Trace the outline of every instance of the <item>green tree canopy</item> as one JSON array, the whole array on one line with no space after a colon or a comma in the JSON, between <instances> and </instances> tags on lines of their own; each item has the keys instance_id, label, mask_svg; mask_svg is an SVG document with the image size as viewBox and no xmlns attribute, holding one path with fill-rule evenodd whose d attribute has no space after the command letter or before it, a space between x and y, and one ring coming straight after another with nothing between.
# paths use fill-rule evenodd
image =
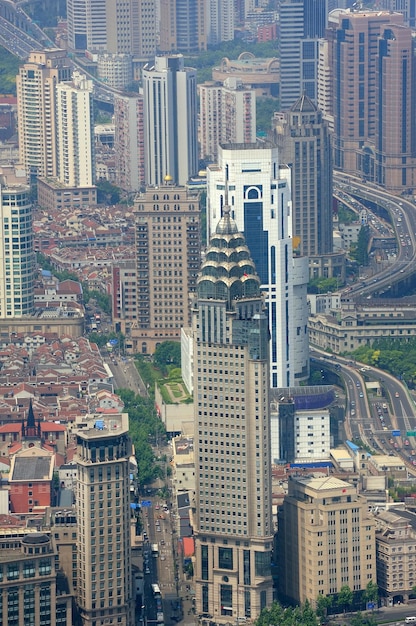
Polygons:
<instances>
[{"instance_id":1,"label":"green tree canopy","mask_svg":"<svg viewBox=\"0 0 416 626\"><path fill-rule=\"evenodd\" d=\"M280 603L274 602L270 608L264 608L256 622L256 626L318 626L319 622L317 615L308 602L307 602L301 607L282 607Z\"/></svg>"},{"instance_id":2,"label":"green tree canopy","mask_svg":"<svg viewBox=\"0 0 416 626\"><path fill-rule=\"evenodd\" d=\"M344 610L344 612L351 606L353 599L353 593L349 586L347 585L343 585L340 590L338 594L338 598L339 604L343 606Z\"/></svg>"},{"instance_id":3,"label":"green tree canopy","mask_svg":"<svg viewBox=\"0 0 416 626\"><path fill-rule=\"evenodd\" d=\"M153 361L156 367L158 367L163 373L167 373L167 366L171 366L177 368L181 368L181 351L180 342L172 341L164 341L156 349L153 356Z\"/></svg>"}]
</instances>

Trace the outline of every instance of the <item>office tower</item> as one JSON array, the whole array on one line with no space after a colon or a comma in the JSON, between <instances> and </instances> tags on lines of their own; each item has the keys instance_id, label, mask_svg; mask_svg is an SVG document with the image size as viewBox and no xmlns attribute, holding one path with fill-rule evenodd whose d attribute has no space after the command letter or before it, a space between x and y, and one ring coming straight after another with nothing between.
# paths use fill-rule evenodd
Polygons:
<instances>
[{"instance_id":1,"label":"office tower","mask_svg":"<svg viewBox=\"0 0 416 626\"><path fill-rule=\"evenodd\" d=\"M57 83L56 88L56 120L57 142L57 177L60 183L75 187L92 187L95 181L95 169L93 133L94 129L93 116L93 83L77 71L74 71L71 82Z\"/></svg>"},{"instance_id":2,"label":"office tower","mask_svg":"<svg viewBox=\"0 0 416 626\"><path fill-rule=\"evenodd\" d=\"M354 592L364 591L370 580L376 581L375 534L375 519L368 511L367 500L357 495L356 487L347 482L331 476L319 478L291 479L288 485L288 493L279 512L277 550L280 574L278 578L279 592L285 598L297 604L304 604L307 600L313 604L319 595L327 596L337 594L345 584Z\"/></svg>"},{"instance_id":3,"label":"office tower","mask_svg":"<svg viewBox=\"0 0 416 626\"><path fill-rule=\"evenodd\" d=\"M104 82L111 87L115 89L122 90L132 83L133 79L133 72L132 57L127 54L117 54L101 53L97 55L97 75L98 79Z\"/></svg>"},{"instance_id":4,"label":"office tower","mask_svg":"<svg viewBox=\"0 0 416 626\"><path fill-rule=\"evenodd\" d=\"M209 0L206 4L206 21L207 43L210 45L216 45L226 41L232 41L234 38L235 19L234 21L234 0Z\"/></svg>"},{"instance_id":5,"label":"office tower","mask_svg":"<svg viewBox=\"0 0 416 626\"><path fill-rule=\"evenodd\" d=\"M137 196L135 202L136 224L136 290L137 308L121 321L123 325L128 327L127 333L137 352L152 354L158 344L166 340L179 341L182 327L190 325L189 297L195 291L197 274L200 264L200 215L199 194L182 188L166 184L159 188L149 189Z\"/></svg>"},{"instance_id":6,"label":"office tower","mask_svg":"<svg viewBox=\"0 0 416 626\"><path fill-rule=\"evenodd\" d=\"M58 558L58 552L54 540L50 535L23 528L9 525L0 529L0 570L1 574L0 593L0 623L9 626L47 626L51 625L62 626L69 626L73 625L72 616L72 605L73 597L68 591L65 579L58 575L56 563Z\"/></svg>"},{"instance_id":7,"label":"office tower","mask_svg":"<svg viewBox=\"0 0 416 626\"><path fill-rule=\"evenodd\" d=\"M170 55L156 56L154 64L147 64L143 70L145 153L146 157L145 172L147 185L162 185L166 176L170 176L175 184L183 185L198 172L197 111L196 84L196 70L184 67L183 55Z\"/></svg>"},{"instance_id":8,"label":"office tower","mask_svg":"<svg viewBox=\"0 0 416 626\"><path fill-rule=\"evenodd\" d=\"M33 246L33 230L32 226L33 210L29 187L23 186L7 187L0 184L0 319L8 319L30 315L34 312L34 280L35 262Z\"/></svg>"},{"instance_id":9,"label":"office tower","mask_svg":"<svg viewBox=\"0 0 416 626\"><path fill-rule=\"evenodd\" d=\"M218 160L218 150L219 144L226 143L256 143L256 103L255 90L244 86L241 80L234 77L225 80L223 85L212 81L199 85L200 137L200 149L202 158L207 158L214 162Z\"/></svg>"},{"instance_id":10,"label":"office tower","mask_svg":"<svg viewBox=\"0 0 416 626\"><path fill-rule=\"evenodd\" d=\"M260 278L262 289L266 295L271 336L270 349L270 387L292 387L308 378L309 368L306 287L308 282L308 257L294 256L293 248L290 179L289 167L280 167L278 149L261 143L248 145L224 145L220 147L218 165L209 166L207 172L207 216L208 232L213 233L225 202L225 187L228 180L229 200L233 218L245 237Z\"/></svg>"},{"instance_id":11,"label":"office tower","mask_svg":"<svg viewBox=\"0 0 416 626\"><path fill-rule=\"evenodd\" d=\"M378 123L375 144L375 181L388 189L400 192L412 190L416 187L416 123L414 117L414 111L416 103L415 82L415 48L411 28L398 25L385 25L378 41L378 60L376 76L378 86L376 103L378 114ZM364 157L363 168L367 165L366 157Z\"/></svg>"},{"instance_id":12,"label":"office tower","mask_svg":"<svg viewBox=\"0 0 416 626\"><path fill-rule=\"evenodd\" d=\"M270 565L273 535L270 445L269 385L269 331L258 276L245 239L230 216L230 209L225 202L223 214L211 239L197 281L197 295L193 306L196 482L196 611L201 617L202 625L235 623L256 619L263 608L270 605L273 599Z\"/></svg>"},{"instance_id":13,"label":"office tower","mask_svg":"<svg viewBox=\"0 0 416 626\"><path fill-rule=\"evenodd\" d=\"M334 30L334 34L330 39L333 43L334 109L334 165L349 173L358 172L361 168L357 162L360 157L362 161L366 153L361 147L367 140L374 140L377 132L378 116L377 103L376 67L378 63L378 40L385 25L394 23L403 24L403 15L368 11L355 13L340 12L337 22L331 20L330 27ZM369 169L371 162L371 150L367 154L368 165L364 168ZM359 56L356 52L359 46Z\"/></svg>"},{"instance_id":14,"label":"office tower","mask_svg":"<svg viewBox=\"0 0 416 626\"><path fill-rule=\"evenodd\" d=\"M154 3L150 3L146 0L115 0L111 3L104 0L67 0L68 38L69 50L76 51L105 52L116 54L141 55L152 40L154 44L149 54L154 54L156 47L156 23Z\"/></svg>"},{"instance_id":15,"label":"office tower","mask_svg":"<svg viewBox=\"0 0 416 626\"><path fill-rule=\"evenodd\" d=\"M197 54L200 50L205 50L207 45L205 29L205 4L204 0L160 0L160 38L159 47L160 51L165 53L178 52L185 54Z\"/></svg>"},{"instance_id":16,"label":"office tower","mask_svg":"<svg viewBox=\"0 0 416 626\"><path fill-rule=\"evenodd\" d=\"M281 62L280 67L280 110L288 110L302 94L308 95L312 100L316 100L317 69L318 55L318 40L324 36L328 11L327 0L281 0L279 8L279 49Z\"/></svg>"},{"instance_id":17,"label":"office tower","mask_svg":"<svg viewBox=\"0 0 416 626\"><path fill-rule=\"evenodd\" d=\"M327 122L329 131L332 133L334 129L333 110L333 84L331 70L333 63L329 53L334 49L330 45L327 39L321 39L318 43L318 55L317 78L317 96L316 103L319 110L322 111L323 119Z\"/></svg>"},{"instance_id":18,"label":"office tower","mask_svg":"<svg viewBox=\"0 0 416 626\"><path fill-rule=\"evenodd\" d=\"M56 176L57 170L56 145L55 92L55 84L65 80L70 80L72 70L65 50L51 49L50 50L30 52L28 61L19 69L19 73L16 78L18 115L19 153L20 162L25 166L27 176Z\"/></svg>"},{"instance_id":19,"label":"office tower","mask_svg":"<svg viewBox=\"0 0 416 626\"><path fill-rule=\"evenodd\" d=\"M321 112L311 100L305 95L299 98L287 113L276 114L273 120L273 137L279 148L280 161L290 166L291 174L292 220L292 233L301 255L309 257L309 270L310 278L315 278L319 276L344 278L344 254L333 254L332 185L332 154L329 130Z\"/></svg>"},{"instance_id":20,"label":"office tower","mask_svg":"<svg viewBox=\"0 0 416 626\"><path fill-rule=\"evenodd\" d=\"M76 458L77 468L76 499L78 528L77 535L78 568L77 585L77 601L83 625L92 625L99 620L129 626L134 623L133 611L131 550L130 535L129 457L133 452L128 432L129 426L127 414L110 413L105 415L85 415L77 424L76 432L77 454Z\"/></svg>"},{"instance_id":21,"label":"office tower","mask_svg":"<svg viewBox=\"0 0 416 626\"><path fill-rule=\"evenodd\" d=\"M381 0L377 8L386 10L397 13L402 13L404 17L404 24L408 26L414 30L416 27L416 0Z\"/></svg>"},{"instance_id":22,"label":"office tower","mask_svg":"<svg viewBox=\"0 0 416 626\"><path fill-rule=\"evenodd\" d=\"M114 143L116 166L116 184L123 189L129 191L138 191L144 184L145 179L144 168L144 122L143 99L142 95L120 95L116 94L114 100L114 113L115 135Z\"/></svg>"}]
</instances>

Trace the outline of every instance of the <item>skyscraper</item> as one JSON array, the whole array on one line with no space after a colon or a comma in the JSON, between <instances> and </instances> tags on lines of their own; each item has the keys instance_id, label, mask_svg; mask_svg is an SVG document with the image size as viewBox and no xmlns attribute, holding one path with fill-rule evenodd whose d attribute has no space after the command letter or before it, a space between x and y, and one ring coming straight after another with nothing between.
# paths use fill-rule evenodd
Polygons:
<instances>
[{"instance_id":1,"label":"skyscraper","mask_svg":"<svg viewBox=\"0 0 416 626\"><path fill-rule=\"evenodd\" d=\"M198 172L197 111L196 84L196 70L184 66L183 55L170 55L156 56L154 64L147 64L143 71L145 151L146 159L145 168L146 184L151 185L162 185L166 176L170 176L176 184L185 185L189 178Z\"/></svg>"},{"instance_id":2,"label":"skyscraper","mask_svg":"<svg viewBox=\"0 0 416 626\"><path fill-rule=\"evenodd\" d=\"M280 166L278 148L260 143L255 144L229 144L220 146L218 165L209 166L207 172L207 213L208 233L213 233L225 203L225 189L228 184L231 213L239 228L244 234L261 281L262 290L266 292L266 298L271 336L270 349L270 387L288 387L297 385L309 376L309 356L307 322L308 314L306 291L308 280L308 257L295 256L293 248L290 179L290 169L286 166Z\"/></svg>"},{"instance_id":3,"label":"skyscraper","mask_svg":"<svg viewBox=\"0 0 416 626\"><path fill-rule=\"evenodd\" d=\"M280 160L291 167L291 185L293 236L297 241L301 255L309 257L309 270L311 278L322 276L329 277L336 276L343 277L344 254L333 254L332 183L332 154L329 130L321 112L307 95L303 95L293 105L287 113L277 114L273 120L274 138L278 145Z\"/></svg>"},{"instance_id":4,"label":"skyscraper","mask_svg":"<svg viewBox=\"0 0 416 626\"><path fill-rule=\"evenodd\" d=\"M91 80L87 80L85 76L76 71L74 71L71 82L61 82L56 85L56 120L57 142L57 177L60 183L75 187L90 187L94 185L95 177L94 143L93 136L94 127L93 118L93 84Z\"/></svg>"},{"instance_id":5,"label":"skyscraper","mask_svg":"<svg viewBox=\"0 0 416 626\"><path fill-rule=\"evenodd\" d=\"M115 0L111 2L104 0L67 0L68 36L69 50L76 51L107 52L111 54L127 54L147 57L155 53L156 47L156 24L155 3L144 0Z\"/></svg>"},{"instance_id":6,"label":"skyscraper","mask_svg":"<svg viewBox=\"0 0 416 626\"><path fill-rule=\"evenodd\" d=\"M142 95L122 95L116 94L114 100L114 113L115 135L114 143L116 166L116 184L127 191L138 191L145 181L144 166L145 157L144 154L144 122L143 99Z\"/></svg>"},{"instance_id":7,"label":"skyscraper","mask_svg":"<svg viewBox=\"0 0 416 626\"><path fill-rule=\"evenodd\" d=\"M77 537L78 559L77 598L83 625L93 625L99 620L130 626L134 623L133 613L132 574L130 532L129 458L132 452L127 414L112 413L105 415L87 415L79 423L76 431L77 451L77 483L76 496L78 531Z\"/></svg>"},{"instance_id":8,"label":"skyscraper","mask_svg":"<svg viewBox=\"0 0 416 626\"><path fill-rule=\"evenodd\" d=\"M28 61L19 69L19 73L16 78L18 115L19 151L20 161L25 167L27 176L32 175L53 177L57 175L56 137L56 120L55 116L56 104L56 84L62 81L70 80L72 71L66 51L57 49L51 49L44 51L34 51L30 53Z\"/></svg>"},{"instance_id":9,"label":"skyscraper","mask_svg":"<svg viewBox=\"0 0 416 626\"><path fill-rule=\"evenodd\" d=\"M331 40L333 48L334 106L334 162L337 167L348 173L357 174L397 192L406 191L416 186L416 164L415 122L412 114L415 104L414 73L414 47L410 28L403 26L403 15L398 13L368 11L364 12L340 12L337 23L331 19L331 28L335 30Z\"/></svg>"},{"instance_id":10,"label":"skyscraper","mask_svg":"<svg viewBox=\"0 0 416 626\"><path fill-rule=\"evenodd\" d=\"M223 215L211 239L197 282L197 295L193 310L194 354L194 379L197 487L196 492L196 609L204 624L224 624L256 619L263 608L272 602L271 556L273 533L271 502L270 416L269 411L269 331L260 289L260 281L243 236L230 216L230 207L225 205Z\"/></svg>"},{"instance_id":11,"label":"skyscraper","mask_svg":"<svg viewBox=\"0 0 416 626\"><path fill-rule=\"evenodd\" d=\"M200 135L201 158L210 158L213 162L217 161L219 144L226 143L254 143L256 139L256 103L255 90L244 86L239 79L232 77L225 80L223 84L210 81L199 85Z\"/></svg>"},{"instance_id":12,"label":"skyscraper","mask_svg":"<svg viewBox=\"0 0 416 626\"><path fill-rule=\"evenodd\" d=\"M23 186L7 187L0 185L0 319L10 319L32 314L34 310L34 278L35 262L33 244L32 211L33 211L29 187Z\"/></svg>"},{"instance_id":13,"label":"skyscraper","mask_svg":"<svg viewBox=\"0 0 416 626\"><path fill-rule=\"evenodd\" d=\"M222 42L234 40L235 32L234 34L235 22L234 0L208 0L206 3L206 23L207 41L209 45L216 45Z\"/></svg>"},{"instance_id":14,"label":"skyscraper","mask_svg":"<svg viewBox=\"0 0 416 626\"><path fill-rule=\"evenodd\" d=\"M195 54L202 50L206 50L205 15L205 0L160 0L160 36L159 49L164 53L177 52L185 54Z\"/></svg>"}]
</instances>

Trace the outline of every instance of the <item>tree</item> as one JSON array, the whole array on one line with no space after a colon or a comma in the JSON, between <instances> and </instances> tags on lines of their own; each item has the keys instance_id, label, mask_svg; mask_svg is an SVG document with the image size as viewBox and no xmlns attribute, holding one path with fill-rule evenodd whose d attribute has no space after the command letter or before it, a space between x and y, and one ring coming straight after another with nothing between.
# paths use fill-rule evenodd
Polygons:
<instances>
[{"instance_id":1,"label":"tree","mask_svg":"<svg viewBox=\"0 0 416 626\"><path fill-rule=\"evenodd\" d=\"M328 610L331 605L333 601L333 597L319 594L316 601L316 612L318 616L322 621L326 619Z\"/></svg>"},{"instance_id":2,"label":"tree","mask_svg":"<svg viewBox=\"0 0 416 626\"><path fill-rule=\"evenodd\" d=\"M373 615L369 614L364 615L360 612L358 612L351 618L350 622L351 626L376 626L377 622L377 621Z\"/></svg>"},{"instance_id":3,"label":"tree","mask_svg":"<svg viewBox=\"0 0 416 626\"><path fill-rule=\"evenodd\" d=\"M366 589L363 595L363 597L366 603L372 603L378 607L378 603L379 593L377 584L372 581L374 580L370 580L367 585Z\"/></svg>"},{"instance_id":4,"label":"tree","mask_svg":"<svg viewBox=\"0 0 416 626\"><path fill-rule=\"evenodd\" d=\"M353 594L349 586L347 585L343 585L340 590L338 594L338 600L340 604L343 608L345 613L347 609L351 606L353 599Z\"/></svg>"},{"instance_id":5,"label":"tree","mask_svg":"<svg viewBox=\"0 0 416 626\"><path fill-rule=\"evenodd\" d=\"M362 226L359 232L357 243L354 249L351 250L351 256L356 259L359 264L364 266L368 265L368 257L369 235L369 230L368 226Z\"/></svg>"},{"instance_id":6,"label":"tree","mask_svg":"<svg viewBox=\"0 0 416 626\"><path fill-rule=\"evenodd\" d=\"M156 349L154 353L153 360L156 367L158 367L164 374L167 370L167 365L170 365L179 368L181 367L181 350L179 342L171 341L165 341L160 344Z\"/></svg>"}]
</instances>

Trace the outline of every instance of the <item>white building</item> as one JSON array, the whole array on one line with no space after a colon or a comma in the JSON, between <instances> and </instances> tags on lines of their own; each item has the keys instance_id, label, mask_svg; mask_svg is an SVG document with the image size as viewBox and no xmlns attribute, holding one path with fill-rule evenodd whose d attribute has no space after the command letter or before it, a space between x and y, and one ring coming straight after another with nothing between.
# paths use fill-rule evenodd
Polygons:
<instances>
[{"instance_id":1,"label":"white building","mask_svg":"<svg viewBox=\"0 0 416 626\"><path fill-rule=\"evenodd\" d=\"M97 56L97 77L106 84L115 89L122 90L133 81L132 57L127 54L113 54L105 53Z\"/></svg>"},{"instance_id":2,"label":"white building","mask_svg":"<svg viewBox=\"0 0 416 626\"><path fill-rule=\"evenodd\" d=\"M328 459L330 455L330 417L328 409L318 409L316 410L299 410L295 411L294 431L295 439L295 462L307 459L310 460L321 460Z\"/></svg>"},{"instance_id":3,"label":"white building","mask_svg":"<svg viewBox=\"0 0 416 626\"><path fill-rule=\"evenodd\" d=\"M30 199L30 188L26 186L17 186L8 188L0 185L0 319L6 319L17 318L32 314L34 310L34 276L35 262L33 246L32 210L32 203Z\"/></svg>"},{"instance_id":4,"label":"white building","mask_svg":"<svg viewBox=\"0 0 416 626\"><path fill-rule=\"evenodd\" d=\"M75 71L72 78L72 82L59 83L56 87L56 109L57 143L58 179L60 183L74 187L90 187L94 185L95 179L94 144L93 109L93 84L91 80L87 80L85 76Z\"/></svg>"},{"instance_id":5,"label":"white building","mask_svg":"<svg viewBox=\"0 0 416 626\"><path fill-rule=\"evenodd\" d=\"M198 171L197 110L196 70L184 67L183 55L173 55L156 56L154 64L147 64L143 70L145 152L146 158L145 175L147 185L162 185L168 175L177 185L185 185L191 176L195 175Z\"/></svg>"},{"instance_id":6,"label":"white building","mask_svg":"<svg viewBox=\"0 0 416 626\"><path fill-rule=\"evenodd\" d=\"M262 283L262 289L266 292L271 340L270 345L271 387L292 387L309 377L309 356L307 322L308 314L306 291L308 280L308 257L294 257L292 247L292 227L290 181L290 170L279 166L278 149L261 144L243 145L235 144L220 147L218 165L209 166L207 174L207 214L208 234L213 233L226 200L226 173L228 173L228 202L231 207L232 216L245 237Z\"/></svg>"},{"instance_id":7,"label":"white building","mask_svg":"<svg viewBox=\"0 0 416 626\"><path fill-rule=\"evenodd\" d=\"M181 327L181 373L183 381L189 394L193 396L193 369L194 365L193 360L193 336L192 329Z\"/></svg>"},{"instance_id":8,"label":"white building","mask_svg":"<svg viewBox=\"0 0 416 626\"><path fill-rule=\"evenodd\" d=\"M206 19L207 41L209 45L215 45L225 41L233 41L235 35L234 31L235 25L235 17L234 0L208 0L206 4Z\"/></svg>"}]
</instances>

